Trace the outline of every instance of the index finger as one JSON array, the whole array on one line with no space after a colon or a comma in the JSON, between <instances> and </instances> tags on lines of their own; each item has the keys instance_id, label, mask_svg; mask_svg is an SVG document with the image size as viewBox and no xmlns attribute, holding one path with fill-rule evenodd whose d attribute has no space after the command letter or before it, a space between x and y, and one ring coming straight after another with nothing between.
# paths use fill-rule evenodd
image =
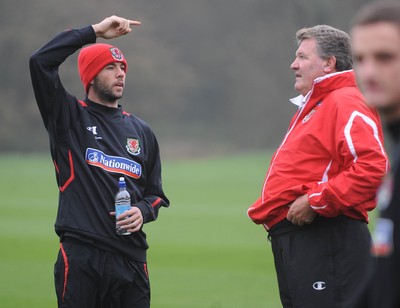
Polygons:
<instances>
[{"instance_id":1,"label":"index finger","mask_svg":"<svg viewBox=\"0 0 400 308\"><path fill-rule=\"evenodd\" d=\"M140 25L141 25L141 22L139 21L133 20L129 20L129 25L135 26Z\"/></svg>"}]
</instances>

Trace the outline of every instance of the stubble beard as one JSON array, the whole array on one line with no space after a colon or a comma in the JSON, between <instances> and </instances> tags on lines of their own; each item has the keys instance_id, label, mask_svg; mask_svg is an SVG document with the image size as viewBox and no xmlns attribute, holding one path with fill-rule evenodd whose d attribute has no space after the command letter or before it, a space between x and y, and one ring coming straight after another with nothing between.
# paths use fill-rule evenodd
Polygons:
<instances>
[{"instance_id":1,"label":"stubble beard","mask_svg":"<svg viewBox=\"0 0 400 308\"><path fill-rule=\"evenodd\" d=\"M116 102L119 99L123 97L122 93L117 95L112 92L112 88L107 86L96 78L94 78L93 83L93 89L99 98L101 100L105 102L112 103Z\"/></svg>"}]
</instances>

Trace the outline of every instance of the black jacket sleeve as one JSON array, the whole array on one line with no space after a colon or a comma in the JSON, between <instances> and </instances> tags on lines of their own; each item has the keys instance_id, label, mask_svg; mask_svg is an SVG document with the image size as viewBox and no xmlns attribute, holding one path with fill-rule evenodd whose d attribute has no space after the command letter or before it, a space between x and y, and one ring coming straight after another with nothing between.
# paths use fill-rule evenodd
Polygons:
<instances>
[{"instance_id":1,"label":"black jacket sleeve","mask_svg":"<svg viewBox=\"0 0 400 308\"><path fill-rule=\"evenodd\" d=\"M68 123L61 123L69 120L67 118L61 117L62 109L71 107L67 104L63 104L63 102L70 102L73 98L64 89L58 74L59 67L65 60L69 56L85 45L96 41L96 36L92 26L88 26L78 30L68 30L63 32L58 35L43 47L35 52L30 58L30 70L32 83L37 103L45 126L47 130L51 129L49 125L60 123L68 125Z\"/></svg>"},{"instance_id":2,"label":"black jacket sleeve","mask_svg":"<svg viewBox=\"0 0 400 308\"><path fill-rule=\"evenodd\" d=\"M148 134L150 140L148 140L148 147L151 148L151 153L149 153L149 158L146 165L146 173L147 175L145 191L141 200L133 205L137 207L141 210L143 217L144 223L148 223L157 219L160 207L169 207L169 201L165 195L162 188L161 163L158 143L156 138L152 131L148 128L149 133Z\"/></svg>"}]
</instances>

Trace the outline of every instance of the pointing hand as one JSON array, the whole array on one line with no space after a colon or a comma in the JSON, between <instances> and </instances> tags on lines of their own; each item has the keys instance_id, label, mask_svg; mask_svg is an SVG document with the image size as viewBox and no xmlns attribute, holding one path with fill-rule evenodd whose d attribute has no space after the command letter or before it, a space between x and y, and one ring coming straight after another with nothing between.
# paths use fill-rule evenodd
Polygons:
<instances>
[{"instance_id":1,"label":"pointing hand","mask_svg":"<svg viewBox=\"0 0 400 308\"><path fill-rule=\"evenodd\" d=\"M97 37L101 37L105 39L110 39L118 37L126 34L132 32L131 26L137 26L141 24L141 22L127 19L113 15L105 19L99 23L92 25Z\"/></svg>"}]
</instances>

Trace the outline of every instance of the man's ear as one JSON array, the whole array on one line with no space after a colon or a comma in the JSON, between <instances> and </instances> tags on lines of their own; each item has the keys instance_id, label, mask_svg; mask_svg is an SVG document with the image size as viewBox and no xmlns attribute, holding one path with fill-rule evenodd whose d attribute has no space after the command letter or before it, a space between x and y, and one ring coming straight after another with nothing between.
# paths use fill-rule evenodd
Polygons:
<instances>
[{"instance_id":1,"label":"man's ear","mask_svg":"<svg viewBox=\"0 0 400 308\"><path fill-rule=\"evenodd\" d=\"M324 71L327 75L328 74L336 72L336 60L335 56L330 56L324 61L326 61L324 67Z\"/></svg>"}]
</instances>

